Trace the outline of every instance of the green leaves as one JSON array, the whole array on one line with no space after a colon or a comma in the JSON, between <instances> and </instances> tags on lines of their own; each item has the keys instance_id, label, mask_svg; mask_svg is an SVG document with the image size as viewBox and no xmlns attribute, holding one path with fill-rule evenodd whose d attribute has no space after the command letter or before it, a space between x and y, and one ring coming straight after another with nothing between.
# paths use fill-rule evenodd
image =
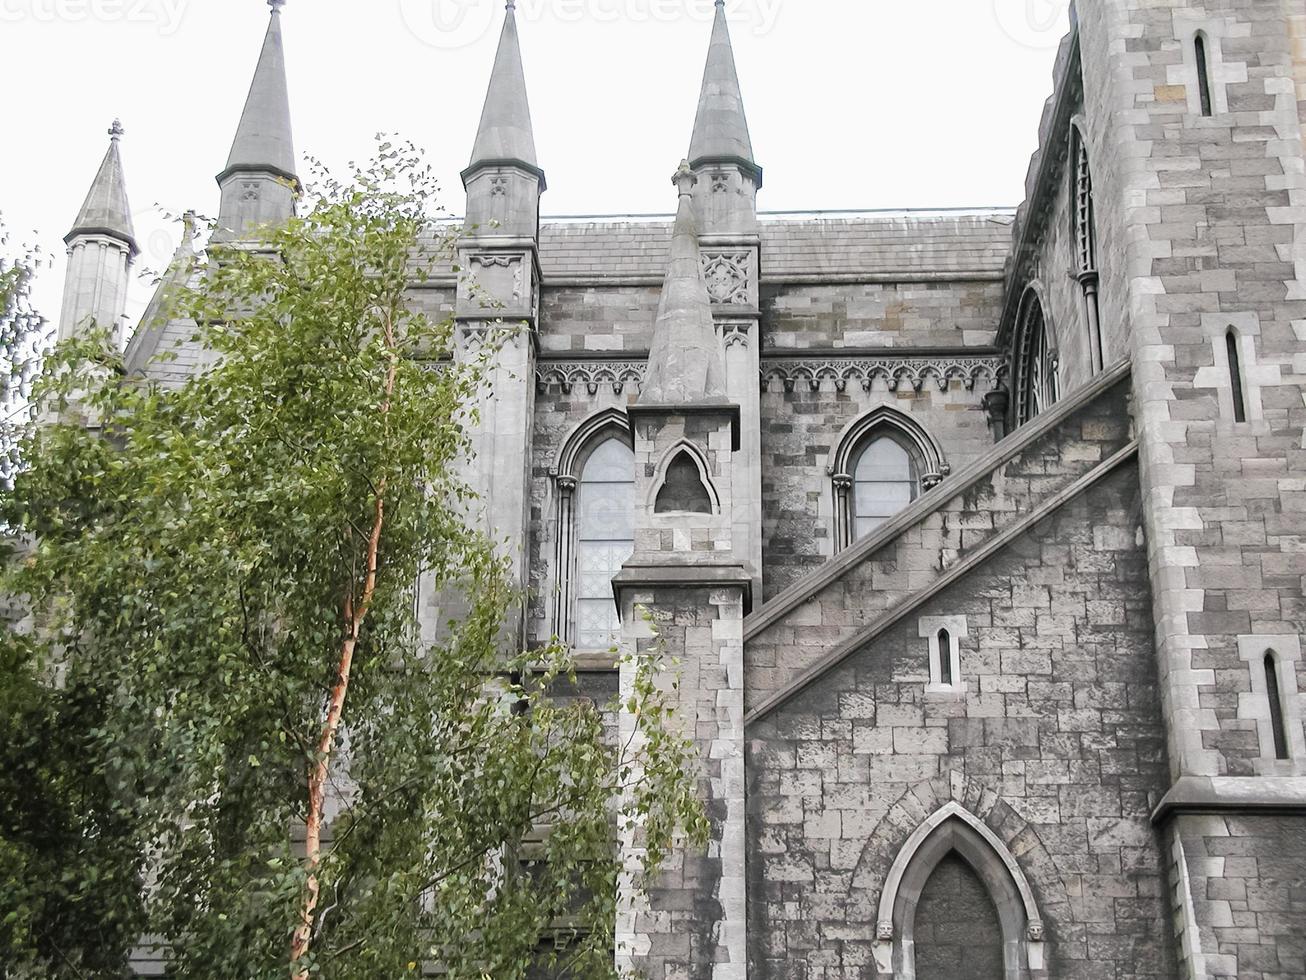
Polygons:
<instances>
[{"instance_id":1,"label":"green leaves","mask_svg":"<svg viewBox=\"0 0 1306 980\"><path fill-rule=\"evenodd\" d=\"M519 978L533 967L579 977L611 977L620 823L639 820L652 872L678 836L702 839L692 747L675 732L656 655L629 666L637 678L627 706L642 728L642 749L612 739L617 706L586 698L566 650L507 651L500 628L518 602L492 544L465 525L469 405L485 381L479 368L452 362L453 324L426 316L410 287L449 255L452 242L436 215L431 174L410 147L382 143L373 162L340 179L320 169L304 213L258 245L211 247L197 286L174 299L208 353L190 380L170 387L129 378L103 335L61 346L48 360L33 396L52 423L21 431L21 473L0 499L0 517L38 547L7 565L0 593L29 596L33 630L5 637L0 666L17 681L0 695L0 957L47 977L117 976L137 935L164 937L176 976L283 980L307 875L302 844L307 787L350 608L360 598L378 492L386 489L375 598L358 641L338 751L330 757L329 825L308 967L311 977L400 976L437 962L449 978ZM445 628L424 623L436 608L460 611Z\"/></svg>"}]
</instances>

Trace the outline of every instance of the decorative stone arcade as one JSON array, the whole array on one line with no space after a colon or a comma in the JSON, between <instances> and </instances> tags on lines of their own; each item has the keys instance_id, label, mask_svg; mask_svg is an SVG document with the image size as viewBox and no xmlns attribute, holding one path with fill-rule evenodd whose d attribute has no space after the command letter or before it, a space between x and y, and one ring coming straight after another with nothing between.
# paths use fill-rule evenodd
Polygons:
<instances>
[{"instance_id":1,"label":"decorative stone arcade","mask_svg":"<svg viewBox=\"0 0 1306 980\"><path fill-rule=\"evenodd\" d=\"M725 360L703 274L693 214L694 175L684 163L674 179L680 195L671 256L654 335L647 380L638 403L630 407L635 456L635 552L614 581L625 653L643 652L659 641L681 662L677 706L686 729L701 750L711 838L707 854L681 853L659 879L648 904L623 903L617 930L618 964L641 969L651 980L685 977L742 980L746 976L743 696L743 621L751 596L752 571L734 550L734 454L739 448L740 407L727 397ZM637 868L639 854L632 840L626 840L627 869ZM623 665L622 690L629 688L634 670ZM623 718L624 736L630 735L634 719Z\"/></svg>"}]
</instances>

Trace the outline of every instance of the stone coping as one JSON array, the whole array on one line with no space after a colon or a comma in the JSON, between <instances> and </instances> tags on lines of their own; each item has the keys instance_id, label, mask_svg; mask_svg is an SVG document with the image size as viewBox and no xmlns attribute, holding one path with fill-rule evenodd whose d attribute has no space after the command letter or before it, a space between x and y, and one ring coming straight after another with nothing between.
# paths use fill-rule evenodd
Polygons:
<instances>
[{"instance_id":1,"label":"stone coping","mask_svg":"<svg viewBox=\"0 0 1306 980\"><path fill-rule=\"evenodd\" d=\"M1178 815L1232 813L1255 815L1293 813L1306 815L1306 777L1231 777L1183 776L1176 782L1153 812L1152 823L1159 825Z\"/></svg>"}]
</instances>

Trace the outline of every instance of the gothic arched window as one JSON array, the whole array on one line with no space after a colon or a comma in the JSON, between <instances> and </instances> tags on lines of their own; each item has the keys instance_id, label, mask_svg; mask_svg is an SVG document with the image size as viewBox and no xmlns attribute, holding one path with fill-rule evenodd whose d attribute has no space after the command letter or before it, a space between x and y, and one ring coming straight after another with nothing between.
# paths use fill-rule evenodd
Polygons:
<instances>
[{"instance_id":1,"label":"gothic arched window","mask_svg":"<svg viewBox=\"0 0 1306 980\"><path fill-rule=\"evenodd\" d=\"M833 527L836 552L870 534L924 493L932 489L951 471L936 443L914 419L888 406L881 406L854 422L845 432L831 458L828 470L833 479Z\"/></svg>"},{"instance_id":2,"label":"gothic arched window","mask_svg":"<svg viewBox=\"0 0 1306 980\"><path fill-rule=\"evenodd\" d=\"M612 580L633 552L634 452L623 440L612 436L599 443L584 462L578 487L575 513L576 549L575 646L585 649L602 649L616 644L620 630L620 623L613 596Z\"/></svg>"},{"instance_id":3,"label":"gothic arched window","mask_svg":"<svg viewBox=\"0 0 1306 980\"><path fill-rule=\"evenodd\" d=\"M910 505L919 493L919 474L915 456L898 440L886 434L867 440L858 456L853 470L852 515L853 537L855 541L867 536L892 516Z\"/></svg>"},{"instance_id":4,"label":"gothic arched window","mask_svg":"<svg viewBox=\"0 0 1306 980\"><path fill-rule=\"evenodd\" d=\"M559 450L554 470L555 514L551 601L553 634L566 644L590 651L609 650L616 641L618 616L610 582L633 550L634 460L629 422L622 410L611 407L586 420L573 431Z\"/></svg>"},{"instance_id":5,"label":"gothic arched window","mask_svg":"<svg viewBox=\"0 0 1306 980\"><path fill-rule=\"evenodd\" d=\"M1015 418L1018 426L1028 422L1052 405L1058 398L1058 387L1056 375L1057 354L1037 291L1031 286L1026 292L1019 315L1015 354Z\"/></svg>"}]
</instances>

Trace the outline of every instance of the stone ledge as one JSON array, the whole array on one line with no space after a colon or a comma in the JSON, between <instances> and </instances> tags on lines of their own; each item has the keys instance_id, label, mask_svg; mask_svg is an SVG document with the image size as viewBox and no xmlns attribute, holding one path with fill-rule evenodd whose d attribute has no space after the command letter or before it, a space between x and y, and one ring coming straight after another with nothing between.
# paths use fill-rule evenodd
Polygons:
<instances>
[{"instance_id":1,"label":"stone ledge","mask_svg":"<svg viewBox=\"0 0 1306 980\"><path fill-rule=\"evenodd\" d=\"M1176 815L1187 814L1237 813L1251 815L1265 813L1298 813L1306 816L1306 777L1224 777L1184 776L1176 782L1153 812L1151 821L1158 826Z\"/></svg>"},{"instance_id":2,"label":"stone ledge","mask_svg":"<svg viewBox=\"0 0 1306 980\"><path fill-rule=\"evenodd\" d=\"M743 590L745 615L751 605L753 577L745 565L738 562L715 562L712 555L705 553L701 563L691 564L682 559L675 563L627 563L613 579L613 592L621 609L620 597L623 590L638 589L712 589L737 587Z\"/></svg>"},{"instance_id":3,"label":"stone ledge","mask_svg":"<svg viewBox=\"0 0 1306 980\"><path fill-rule=\"evenodd\" d=\"M653 419L677 416L722 417L728 420L731 428L732 451L737 452L741 449L741 410L738 404L723 399L718 401L708 400L680 403L638 402L628 406L626 411L633 427L642 419Z\"/></svg>"}]
</instances>

